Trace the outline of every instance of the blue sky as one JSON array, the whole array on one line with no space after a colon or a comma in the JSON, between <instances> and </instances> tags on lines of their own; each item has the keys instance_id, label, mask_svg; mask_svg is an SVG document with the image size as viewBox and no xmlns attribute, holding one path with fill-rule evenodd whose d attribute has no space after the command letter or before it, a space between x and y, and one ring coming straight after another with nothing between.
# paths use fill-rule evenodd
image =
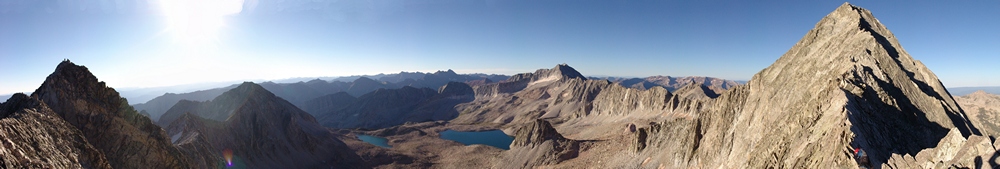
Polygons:
<instances>
[{"instance_id":1,"label":"blue sky","mask_svg":"<svg viewBox=\"0 0 1000 169\"><path fill-rule=\"evenodd\" d=\"M460 73L520 73L567 63L586 75L637 76L663 75L680 76L710 76L745 81L781 56L824 16L840 5L842 1L562 1L421 0L353 1L293 0L208 0L33 1L0 0L0 94L34 90L64 57L86 66L103 81L113 87L124 88L165 86L206 82L387 73L406 71L431 71L453 69ZM859 1L851 3L868 9L895 34L906 51L929 67L949 87L972 86L1000 86L1000 1L916 2Z\"/></svg>"}]
</instances>

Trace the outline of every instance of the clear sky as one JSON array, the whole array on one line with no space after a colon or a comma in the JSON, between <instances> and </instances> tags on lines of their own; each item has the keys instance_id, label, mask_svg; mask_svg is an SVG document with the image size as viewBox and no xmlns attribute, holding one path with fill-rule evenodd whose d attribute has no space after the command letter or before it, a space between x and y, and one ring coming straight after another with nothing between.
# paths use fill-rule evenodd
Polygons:
<instances>
[{"instance_id":1,"label":"clear sky","mask_svg":"<svg viewBox=\"0 0 1000 169\"><path fill-rule=\"evenodd\" d=\"M0 0L0 94L34 90L64 57L86 66L101 80L113 87L124 88L166 86L207 82L298 77L332 76L454 69L460 73L520 73L567 63L586 75L634 76L664 75L679 76L710 76L745 81L781 56L824 16L840 5L843 1L624 1L446 0L327 1L323 0L160 0L80 0L42 1ZM1000 85L1000 1L914 2L861 1L851 3L868 9L895 34L906 51L929 67L948 87Z\"/></svg>"}]
</instances>

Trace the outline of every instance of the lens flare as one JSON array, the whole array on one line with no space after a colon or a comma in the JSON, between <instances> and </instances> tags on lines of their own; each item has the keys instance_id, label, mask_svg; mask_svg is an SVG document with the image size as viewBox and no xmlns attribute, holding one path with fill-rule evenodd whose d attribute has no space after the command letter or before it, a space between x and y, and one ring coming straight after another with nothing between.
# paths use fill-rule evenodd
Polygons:
<instances>
[{"instance_id":1,"label":"lens flare","mask_svg":"<svg viewBox=\"0 0 1000 169\"><path fill-rule=\"evenodd\" d=\"M232 166L232 162L233 154L232 150L228 149L224 149L226 150L223 150L223 155L226 160L227 164L227 166Z\"/></svg>"}]
</instances>

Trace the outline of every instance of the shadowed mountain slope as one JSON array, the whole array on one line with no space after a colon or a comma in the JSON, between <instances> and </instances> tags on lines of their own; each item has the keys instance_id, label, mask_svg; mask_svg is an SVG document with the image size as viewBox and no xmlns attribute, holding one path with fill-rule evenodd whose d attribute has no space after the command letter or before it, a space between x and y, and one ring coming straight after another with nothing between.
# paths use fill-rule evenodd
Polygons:
<instances>
[{"instance_id":1,"label":"shadowed mountain slope","mask_svg":"<svg viewBox=\"0 0 1000 169\"><path fill-rule=\"evenodd\" d=\"M113 168L145 168L151 166L158 166L168 168L190 168L187 160L177 148L172 145L161 128L153 124L149 118L138 114L116 91L98 80L86 67L76 65L67 60L59 64L55 70L31 96L43 102L64 120L76 127L86 137L88 142L103 153Z\"/></svg>"},{"instance_id":2,"label":"shadowed mountain slope","mask_svg":"<svg viewBox=\"0 0 1000 169\"><path fill-rule=\"evenodd\" d=\"M233 163L251 168L315 168L333 166L348 168L361 167L361 159L332 133L318 124L315 118L256 84L247 82L208 102L201 102L202 105L211 109L200 109L182 114L169 125L168 131L181 147L193 147L192 152L222 152L229 149L239 160ZM191 154L196 159L201 159L203 164L211 164L213 154ZM221 121L202 118L206 116L215 118L224 116L228 117Z\"/></svg>"}]
</instances>

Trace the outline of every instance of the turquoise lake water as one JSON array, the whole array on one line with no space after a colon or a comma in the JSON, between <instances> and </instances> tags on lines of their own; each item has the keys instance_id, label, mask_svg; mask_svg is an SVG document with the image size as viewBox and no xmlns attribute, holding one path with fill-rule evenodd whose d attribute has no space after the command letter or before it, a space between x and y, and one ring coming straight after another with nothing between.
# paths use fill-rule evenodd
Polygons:
<instances>
[{"instance_id":1,"label":"turquoise lake water","mask_svg":"<svg viewBox=\"0 0 1000 169\"><path fill-rule=\"evenodd\" d=\"M385 138L367 135L363 135L359 134L357 135L358 139L359 139L365 142L378 146L387 148L391 148L390 144L389 146L388 144L388 140Z\"/></svg>"},{"instance_id":2,"label":"turquoise lake water","mask_svg":"<svg viewBox=\"0 0 1000 169\"><path fill-rule=\"evenodd\" d=\"M441 138L456 141L462 143L466 145L477 144L481 144L496 147L501 149L508 150L510 145L514 139L504 133L500 130L496 130L473 132L466 132L447 130L440 133Z\"/></svg>"}]
</instances>

